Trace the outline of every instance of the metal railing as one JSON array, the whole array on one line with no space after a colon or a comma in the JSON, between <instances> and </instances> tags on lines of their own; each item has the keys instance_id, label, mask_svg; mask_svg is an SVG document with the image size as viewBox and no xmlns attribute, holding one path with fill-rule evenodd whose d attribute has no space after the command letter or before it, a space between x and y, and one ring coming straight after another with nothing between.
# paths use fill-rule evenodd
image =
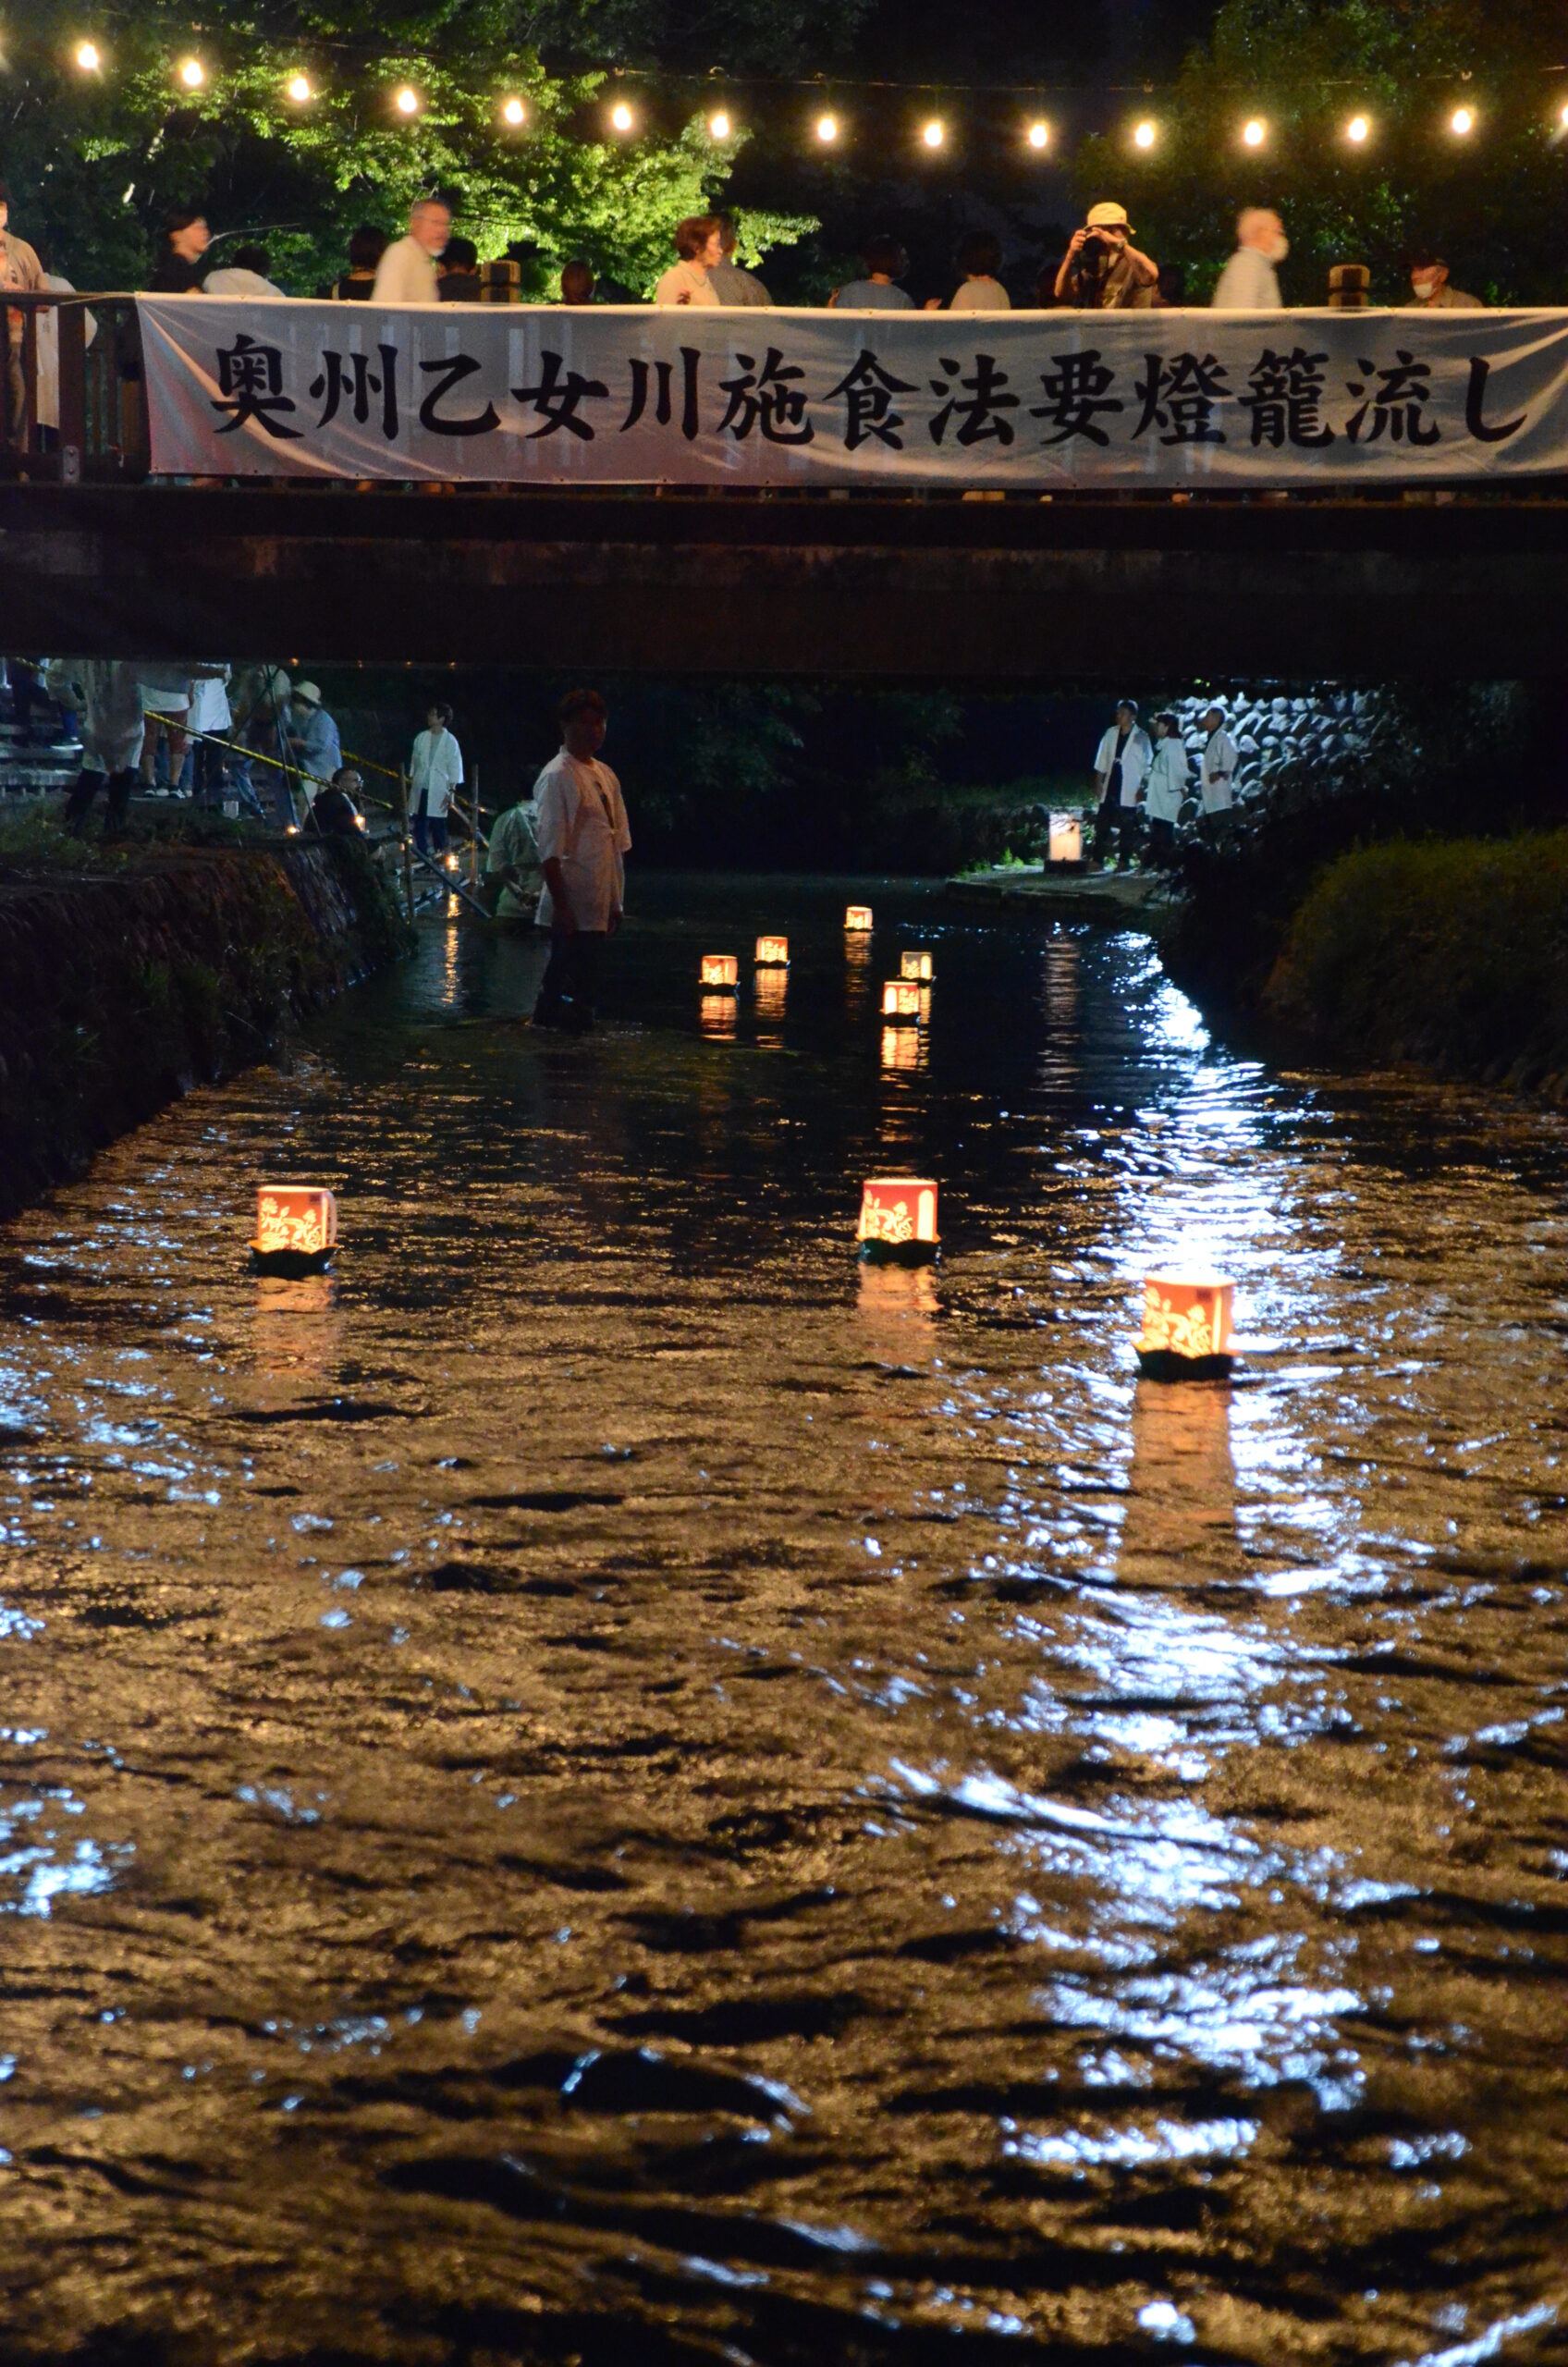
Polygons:
<instances>
[{"instance_id":1,"label":"metal railing","mask_svg":"<svg viewBox=\"0 0 1568 2367\"><path fill-rule=\"evenodd\" d=\"M20 404L16 410L9 384L0 403L0 477L67 484L134 481L147 475L148 457L134 296L128 293L73 294L6 292L5 309L20 316L20 338L11 346L20 364Z\"/></svg>"}]
</instances>

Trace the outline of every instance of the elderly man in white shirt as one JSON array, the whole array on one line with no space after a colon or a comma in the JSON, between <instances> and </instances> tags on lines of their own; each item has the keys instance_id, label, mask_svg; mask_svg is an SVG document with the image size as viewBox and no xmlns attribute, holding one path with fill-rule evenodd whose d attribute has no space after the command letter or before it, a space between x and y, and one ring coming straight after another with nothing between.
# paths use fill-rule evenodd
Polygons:
<instances>
[{"instance_id":1,"label":"elderly man in white shirt","mask_svg":"<svg viewBox=\"0 0 1568 2367\"><path fill-rule=\"evenodd\" d=\"M410 793L415 846L422 856L444 853L447 843L448 816L453 791L463 783L464 772L460 748L450 729L451 710L445 705L433 703L426 713L426 727L414 738L410 767Z\"/></svg>"},{"instance_id":2,"label":"elderly man in white shirt","mask_svg":"<svg viewBox=\"0 0 1568 2367\"><path fill-rule=\"evenodd\" d=\"M1227 728L1223 711L1216 705L1207 710L1205 717L1206 742L1200 763L1200 791L1206 836L1219 836L1227 829L1233 804L1233 785L1240 760L1238 745Z\"/></svg>"},{"instance_id":3,"label":"elderly man in white shirt","mask_svg":"<svg viewBox=\"0 0 1568 2367\"><path fill-rule=\"evenodd\" d=\"M533 1015L534 1025L584 1032L594 1024L594 998L608 937L620 926L624 902L624 857L631 843L619 779L597 757L608 727L605 702L595 691L570 692L559 710L564 747L542 772L535 788L536 840L544 882L536 920L552 933L550 958Z\"/></svg>"},{"instance_id":4,"label":"elderly man in white shirt","mask_svg":"<svg viewBox=\"0 0 1568 2367\"><path fill-rule=\"evenodd\" d=\"M1150 739L1138 723L1136 705L1125 699L1117 706L1115 721L1102 736L1094 763L1098 803L1092 851L1096 859L1103 860L1113 829L1119 838L1119 861L1130 866L1136 845L1145 780L1154 755Z\"/></svg>"},{"instance_id":5,"label":"elderly man in white shirt","mask_svg":"<svg viewBox=\"0 0 1568 2367\"><path fill-rule=\"evenodd\" d=\"M1287 259L1289 245L1280 218L1273 210L1254 207L1243 210L1237 221L1237 249L1221 272L1212 300L1212 308L1231 311L1279 311L1284 307L1275 266Z\"/></svg>"},{"instance_id":6,"label":"elderly man in white shirt","mask_svg":"<svg viewBox=\"0 0 1568 2367\"><path fill-rule=\"evenodd\" d=\"M417 201L410 210L409 233L386 248L378 265L370 300L374 303L395 306L435 304L439 300L437 259L444 253L451 233L452 213L442 199L428 197Z\"/></svg>"}]
</instances>

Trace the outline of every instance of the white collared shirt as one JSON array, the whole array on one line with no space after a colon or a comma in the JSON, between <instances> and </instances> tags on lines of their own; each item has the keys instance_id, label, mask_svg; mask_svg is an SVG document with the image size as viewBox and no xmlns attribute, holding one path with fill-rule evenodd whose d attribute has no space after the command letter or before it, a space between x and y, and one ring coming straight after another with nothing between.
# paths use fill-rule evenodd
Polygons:
<instances>
[{"instance_id":1,"label":"white collared shirt","mask_svg":"<svg viewBox=\"0 0 1568 2367\"><path fill-rule=\"evenodd\" d=\"M624 900L624 857L631 844L620 787L615 772L598 759L578 760L564 747L543 769L535 786L536 840L540 863L558 859L573 918L580 930L607 930L610 915L622 910ZM540 926L552 926L554 902L547 884L541 896L537 917Z\"/></svg>"}]
</instances>

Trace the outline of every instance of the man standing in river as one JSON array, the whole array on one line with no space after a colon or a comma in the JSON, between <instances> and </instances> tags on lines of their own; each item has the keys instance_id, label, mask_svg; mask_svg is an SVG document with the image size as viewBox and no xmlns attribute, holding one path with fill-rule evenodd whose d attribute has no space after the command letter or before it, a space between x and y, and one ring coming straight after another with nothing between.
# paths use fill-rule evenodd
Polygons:
<instances>
[{"instance_id":1,"label":"man standing in river","mask_svg":"<svg viewBox=\"0 0 1568 2367\"><path fill-rule=\"evenodd\" d=\"M562 700L558 712L564 746L542 771L535 788L536 840L544 884L537 914L538 925L551 930L551 954L533 1016L534 1025L584 1032L595 1024L594 1000L607 939L621 925L624 898L624 857L631 844L619 783L613 771L597 759L608 728L604 699L593 690L573 690Z\"/></svg>"}]
</instances>

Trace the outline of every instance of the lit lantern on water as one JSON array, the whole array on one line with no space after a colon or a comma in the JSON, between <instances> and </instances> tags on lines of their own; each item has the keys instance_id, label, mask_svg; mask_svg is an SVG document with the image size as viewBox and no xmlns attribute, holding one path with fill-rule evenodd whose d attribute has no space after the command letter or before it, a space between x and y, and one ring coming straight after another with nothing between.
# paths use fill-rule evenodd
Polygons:
<instances>
[{"instance_id":1,"label":"lit lantern on water","mask_svg":"<svg viewBox=\"0 0 1568 2367\"><path fill-rule=\"evenodd\" d=\"M864 905L850 905L846 911L844 926L847 933L853 935L869 933L873 927L873 914L871 908Z\"/></svg>"},{"instance_id":2,"label":"lit lantern on water","mask_svg":"<svg viewBox=\"0 0 1568 2367\"><path fill-rule=\"evenodd\" d=\"M902 978L886 981L883 989L882 1012L884 1020L898 1024L918 1024L920 1020L922 991L918 982L913 979Z\"/></svg>"},{"instance_id":3,"label":"lit lantern on water","mask_svg":"<svg viewBox=\"0 0 1568 2367\"><path fill-rule=\"evenodd\" d=\"M1075 814L1053 813L1049 818L1048 858L1051 863L1077 863L1083 860L1083 833L1081 820Z\"/></svg>"},{"instance_id":4,"label":"lit lantern on water","mask_svg":"<svg viewBox=\"0 0 1568 2367\"><path fill-rule=\"evenodd\" d=\"M756 940L754 961L759 968L788 968L790 960L788 938L783 937L761 936Z\"/></svg>"},{"instance_id":5,"label":"lit lantern on water","mask_svg":"<svg viewBox=\"0 0 1568 2367\"><path fill-rule=\"evenodd\" d=\"M738 957L731 955L708 954L702 958L700 982L702 988L717 992L734 992L738 986Z\"/></svg>"},{"instance_id":6,"label":"lit lantern on water","mask_svg":"<svg viewBox=\"0 0 1568 2367\"><path fill-rule=\"evenodd\" d=\"M902 979L928 983L934 978L933 957L928 950L903 950L900 955L900 975Z\"/></svg>"},{"instance_id":7,"label":"lit lantern on water","mask_svg":"<svg viewBox=\"0 0 1568 2367\"><path fill-rule=\"evenodd\" d=\"M858 1233L861 1256L872 1261L913 1264L930 1262L938 1253L938 1236L937 1227L937 1186L932 1179L894 1177L874 1179L864 1184Z\"/></svg>"},{"instance_id":8,"label":"lit lantern on water","mask_svg":"<svg viewBox=\"0 0 1568 2367\"><path fill-rule=\"evenodd\" d=\"M325 1271L336 1251L337 1233L336 1200L332 1191L311 1186L274 1184L258 1186L256 1236L251 1245L253 1265L261 1271L294 1277Z\"/></svg>"},{"instance_id":9,"label":"lit lantern on water","mask_svg":"<svg viewBox=\"0 0 1568 2367\"><path fill-rule=\"evenodd\" d=\"M1162 1380L1225 1378L1231 1373L1234 1361L1231 1323L1233 1283L1213 1275L1157 1274L1145 1280L1142 1331L1136 1346L1140 1370L1149 1378Z\"/></svg>"},{"instance_id":10,"label":"lit lantern on water","mask_svg":"<svg viewBox=\"0 0 1568 2367\"><path fill-rule=\"evenodd\" d=\"M704 993L700 1004L700 1026L704 1036L733 1038L736 1033L737 1016L735 999L732 991L726 993Z\"/></svg>"}]
</instances>

